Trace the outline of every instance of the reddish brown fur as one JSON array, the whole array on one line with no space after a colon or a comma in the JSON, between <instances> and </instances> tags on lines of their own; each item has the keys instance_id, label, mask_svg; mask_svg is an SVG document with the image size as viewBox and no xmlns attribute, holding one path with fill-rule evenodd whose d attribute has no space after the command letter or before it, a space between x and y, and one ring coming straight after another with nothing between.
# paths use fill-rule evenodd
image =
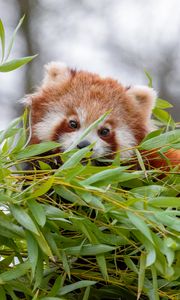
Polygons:
<instances>
[{"instance_id":1,"label":"reddish brown fur","mask_svg":"<svg viewBox=\"0 0 180 300\"><path fill-rule=\"evenodd\" d=\"M156 168L160 168L164 170L168 170L169 169L168 164L169 166L169 162L171 166L176 167L174 166L179 166L180 162L180 150L170 149L170 150L164 153L165 158L164 158L158 154L158 151L154 151L153 153L150 152L149 154L147 151L146 155L145 153L146 159L149 165L154 167Z\"/></svg>"},{"instance_id":2,"label":"reddish brown fur","mask_svg":"<svg viewBox=\"0 0 180 300\"><path fill-rule=\"evenodd\" d=\"M138 142L139 142L143 139L147 132L147 125L144 116L144 109L142 109L141 105L137 105L134 100L126 93L126 89L116 81L108 78L106 79L102 79L97 75L92 74L80 71L78 72L74 72L69 81L63 84L49 85L43 86L32 98L32 125L33 125L40 121L43 117L48 108L53 106L62 108L66 110L68 114L72 114L72 108L75 104L77 108L83 104L88 112L86 123L88 125L98 119L101 115L109 110L112 110L110 117L110 120L116 120L121 127L126 123L130 126ZM96 99L95 107L92 107L92 99ZM32 144L36 140L34 136L34 130L31 141Z\"/></svg>"},{"instance_id":3,"label":"reddish brown fur","mask_svg":"<svg viewBox=\"0 0 180 300\"><path fill-rule=\"evenodd\" d=\"M42 120L49 109L54 108L58 111L63 111L66 117L58 124L54 128L49 139L52 140L56 140L58 136L73 131L68 125L68 117L72 117L78 120L77 111L78 108L82 108L86 110L87 114L85 117L85 122L87 126L91 124L107 111L111 111L106 123L110 125L112 130L109 136L100 138L109 144L114 152L118 150L118 145L114 131L115 127L120 129L127 125L136 140L136 144L140 143L141 141L150 130L149 125L149 121L152 108L152 101L151 97L148 98L146 94L141 90L136 94L131 87L125 87L116 81L109 78L104 79L95 74L82 71L77 71L64 68L60 72L58 68L55 64L54 67L50 67L42 85L34 95L30 96L31 102L32 126L32 135L30 143L32 144L41 142L41 140L36 134L35 128L36 124ZM180 150L173 152L169 151L166 153L168 158L172 161L173 165L178 164L180 159ZM157 155L148 157L153 161L154 166L158 167L167 164L162 159L157 161L156 159Z\"/></svg>"}]
</instances>

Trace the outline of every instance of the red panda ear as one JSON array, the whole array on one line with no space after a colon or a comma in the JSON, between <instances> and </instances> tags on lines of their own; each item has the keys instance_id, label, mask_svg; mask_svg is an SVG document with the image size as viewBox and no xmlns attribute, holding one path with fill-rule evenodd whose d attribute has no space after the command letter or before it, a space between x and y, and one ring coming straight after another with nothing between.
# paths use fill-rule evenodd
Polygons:
<instances>
[{"instance_id":1,"label":"red panda ear","mask_svg":"<svg viewBox=\"0 0 180 300\"><path fill-rule=\"evenodd\" d=\"M139 109L141 109L145 116L148 118L151 116L152 109L154 108L156 101L157 95L156 91L152 88L146 86L140 85L135 85L137 86L133 86L127 89L126 93L130 96L132 96L134 100L136 106L139 106Z\"/></svg>"},{"instance_id":2,"label":"red panda ear","mask_svg":"<svg viewBox=\"0 0 180 300\"><path fill-rule=\"evenodd\" d=\"M20 102L24 104L26 106L31 106L33 101L39 100L40 102L41 96L40 94L41 88L55 87L53 86L57 84L60 86L70 80L71 76L71 71L64 63L60 62L50 62L44 66L45 68L45 74L42 85L34 94L31 94L24 97Z\"/></svg>"},{"instance_id":3,"label":"red panda ear","mask_svg":"<svg viewBox=\"0 0 180 300\"><path fill-rule=\"evenodd\" d=\"M43 82L43 87L51 85L58 84L59 85L64 83L70 79L71 77L71 71L64 63L60 62L51 62L46 65L45 66L45 71L46 69L45 76Z\"/></svg>"}]
</instances>

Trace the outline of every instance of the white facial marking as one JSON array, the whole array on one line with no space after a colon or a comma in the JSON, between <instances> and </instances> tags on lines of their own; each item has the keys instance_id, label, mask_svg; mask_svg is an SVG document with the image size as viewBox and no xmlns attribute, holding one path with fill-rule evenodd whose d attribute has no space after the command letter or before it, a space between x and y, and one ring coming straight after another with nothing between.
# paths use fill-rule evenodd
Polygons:
<instances>
[{"instance_id":1,"label":"white facial marking","mask_svg":"<svg viewBox=\"0 0 180 300\"><path fill-rule=\"evenodd\" d=\"M125 126L118 129L116 131L116 138L119 146L119 150L123 150L119 153L121 154L121 158L127 158L132 156L133 154L133 150L125 150L132 147L133 147L137 144L136 140L134 136L128 127L129 126Z\"/></svg>"},{"instance_id":2,"label":"white facial marking","mask_svg":"<svg viewBox=\"0 0 180 300\"><path fill-rule=\"evenodd\" d=\"M87 116L87 111L83 109L80 107L76 109L77 115L78 115L81 126L84 124Z\"/></svg>"},{"instance_id":3,"label":"white facial marking","mask_svg":"<svg viewBox=\"0 0 180 300\"><path fill-rule=\"evenodd\" d=\"M41 140L48 140L50 139L54 129L63 119L64 118L64 114L60 111L59 111L52 110L48 112L41 121L36 124L34 129L35 131L36 136Z\"/></svg>"}]
</instances>

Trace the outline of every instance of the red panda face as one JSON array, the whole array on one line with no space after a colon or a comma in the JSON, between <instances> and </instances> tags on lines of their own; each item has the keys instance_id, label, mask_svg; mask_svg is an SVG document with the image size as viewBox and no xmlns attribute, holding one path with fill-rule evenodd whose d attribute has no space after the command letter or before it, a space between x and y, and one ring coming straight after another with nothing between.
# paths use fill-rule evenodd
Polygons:
<instances>
[{"instance_id":1,"label":"red panda face","mask_svg":"<svg viewBox=\"0 0 180 300\"><path fill-rule=\"evenodd\" d=\"M95 157L99 156L103 156L113 152L121 151L121 157L127 157L131 154L131 150L125 151L125 150L137 145L151 129L150 118L152 108L155 102L156 94L152 89L142 86L137 86L129 88L124 87L116 81L109 78L102 78L97 75L81 71L74 71L59 63L51 63L46 66L47 71L42 85L36 93L26 98L27 105L31 106L32 122L32 132L31 143L38 143L42 141L51 140L57 141L61 143L61 150L65 151L81 136L85 129L106 112L111 111L103 122L99 124L97 128L92 130L81 142L77 144L77 148L82 148L90 144L94 143L93 152Z\"/></svg>"}]
</instances>

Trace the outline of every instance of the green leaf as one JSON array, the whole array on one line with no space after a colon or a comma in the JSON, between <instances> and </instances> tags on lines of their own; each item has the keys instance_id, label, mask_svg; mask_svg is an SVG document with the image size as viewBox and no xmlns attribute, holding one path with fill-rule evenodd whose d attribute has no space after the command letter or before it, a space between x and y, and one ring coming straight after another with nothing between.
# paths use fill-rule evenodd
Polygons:
<instances>
[{"instance_id":1,"label":"green leaf","mask_svg":"<svg viewBox=\"0 0 180 300\"><path fill-rule=\"evenodd\" d=\"M85 291L84 296L83 294L83 299L81 300L88 300L89 298L90 290L90 286L88 286Z\"/></svg>"},{"instance_id":2,"label":"green leaf","mask_svg":"<svg viewBox=\"0 0 180 300\"><path fill-rule=\"evenodd\" d=\"M173 105L166 100L159 98L157 98L156 105L157 108L164 109L173 107Z\"/></svg>"},{"instance_id":3,"label":"green leaf","mask_svg":"<svg viewBox=\"0 0 180 300\"><path fill-rule=\"evenodd\" d=\"M161 197L157 197L153 199L150 199L148 202L148 203L156 207L162 207L167 208L171 207L178 208L180 207L180 199L177 197L159 196Z\"/></svg>"},{"instance_id":4,"label":"green leaf","mask_svg":"<svg viewBox=\"0 0 180 300\"><path fill-rule=\"evenodd\" d=\"M180 220L177 218L173 216L170 216L168 211L156 211L158 212L154 212L154 214L155 218L163 224L172 229L177 231L178 233L180 229Z\"/></svg>"},{"instance_id":5,"label":"green leaf","mask_svg":"<svg viewBox=\"0 0 180 300\"><path fill-rule=\"evenodd\" d=\"M140 144L140 149L143 149L148 150L162 147L166 145L171 145L173 143L178 143L176 142L180 141L180 129L175 130L171 131L162 134L159 136L154 137L145 141Z\"/></svg>"},{"instance_id":6,"label":"green leaf","mask_svg":"<svg viewBox=\"0 0 180 300\"><path fill-rule=\"evenodd\" d=\"M140 299L141 293L143 289L145 276L145 268L146 256L143 252L140 257L140 267L138 277L138 292L137 299Z\"/></svg>"},{"instance_id":7,"label":"green leaf","mask_svg":"<svg viewBox=\"0 0 180 300\"><path fill-rule=\"evenodd\" d=\"M156 259L156 253L155 244L154 244L155 242L152 244L145 236L140 230L137 230L132 233L135 235L135 236L141 243L145 248L147 252L146 259L146 267L148 267L155 263ZM153 234L152 232L151 236Z\"/></svg>"},{"instance_id":8,"label":"green leaf","mask_svg":"<svg viewBox=\"0 0 180 300\"><path fill-rule=\"evenodd\" d=\"M28 146L17 154L15 156L16 159L24 159L28 158L41 154L45 152L47 152L60 146L60 144L55 142L51 142L49 141L47 142L43 142L39 144L31 145Z\"/></svg>"},{"instance_id":9,"label":"green leaf","mask_svg":"<svg viewBox=\"0 0 180 300\"><path fill-rule=\"evenodd\" d=\"M26 274L29 269L30 269L30 265L29 261L27 261L23 263L15 266L15 267L8 271L4 272L0 274L0 284L3 284L14 279L16 279Z\"/></svg>"},{"instance_id":10,"label":"green leaf","mask_svg":"<svg viewBox=\"0 0 180 300\"><path fill-rule=\"evenodd\" d=\"M1 61L5 60L4 59L5 49L5 32L3 24L1 18L0 21L0 38L1 42L2 56Z\"/></svg>"},{"instance_id":11,"label":"green leaf","mask_svg":"<svg viewBox=\"0 0 180 300\"><path fill-rule=\"evenodd\" d=\"M159 196L161 193L167 190L167 188L163 186L159 185L157 185L153 184L153 185L144 186L131 189L131 192L135 197L140 198L138 197L148 198L146 199ZM151 203L150 201L147 203ZM155 199L157 199L156 197Z\"/></svg>"},{"instance_id":12,"label":"green leaf","mask_svg":"<svg viewBox=\"0 0 180 300\"><path fill-rule=\"evenodd\" d=\"M89 256L93 255L93 256L108 252L110 252L116 249L116 247L108 246L110 245L100 244L96 245L90 244L86 245L83 245L67 248L66 247L65 251L67 254L67 255L84 256Z\"/></svg>"},{"instance_id":13,"label":"green leaf","mask_svg":"<svg viewBox=\"0 0 180 300\"><path fill-rule=\"evenodd\" d=\"M108 273L107 268L105 256L102 254L98 254L97 256L96 254L96 259L99 266L99 268L103 277L106 281L110 278L108 278Z\"/></svg>"},{"instance_id":14,"label":"green leaf","mask_svg":"<svg viewBox=\"0 0 180 300\"><path fill-rule=\"evenodd\" d=\"M156 130L151 132L145 136L145 137L142 141L142 143L145 142L145 141L160 135L163 131L163 128Z\"/></svg>"},{"instance_id":15,"label":"green leaf","mask_svg":"<svg viewBox=\"0 0 180 300\"><path fill-rule=\"evenodd\" d=\"M117 168L105 170L97 173L84 180L81 181L81 184L84 185L90 185L102 180L109 179L110 181L110 179L115 177L119 175L121 175L122 172L128 168L129 167L117 167Z\"/></svg>"},{"instance_id":16,"label":"green leaf","mask_svg":"<svg viewBox=\"0 0 180 300\"><path fill-rule=\"evenodd\" d=\"M135 149L136 157L137 155L138 162L142 170L142 171L146 172L146 169L144 164L143 159L139 151L137 150L139 149Z\"/></svg>"},{"instance_id":17,"label":"green leaf","mask_svg":"<svg viewBox=\"0 0 180 300\"><path fill-rule=\"evenodd\" d=\"M52 219L55 218L66 218L70 215L64 211L63 211L60 209L51 205L43 205L45 212L47 217L51 219L52 217Z\"/></svg>"},{"instance_id":18,"label":"green leaf","mask_svg":"<svg viewBox=\"0 0 180 300\"><path fill-rule=\"evenodd\" d=\"M3 287L0 287L0 299L2 300L6 300L7 299L6 296L5 291Z\"/></svg>"},{"instance_id":19,"label":"green leaf","mask_svg":"<svg viewBox=\"0 0 180 300\"><path fill-rule=\"evenodd\" d=\"M80 280L82 281L79 281L75 283L67 285L61 288L60 289L57 294L58 295L60 296L65 295L77 289L86 288L84 287L90 286L96 284L96 281L84 280Z\"/></svg>"},{"instance_id":20,"label":"green leaf","mask_svg":"<svg viewBox=\"0 0 180 300\"><path fill-rule=\"evenodd\" d=\"M16 133L20 132L20 129L19 128L15 128L20 124L21 120L21 118L17 118L11 122L10 123L7 129L1 132L0 139L0 143L4 142L2 141L12 136L14 137Z\"/></svg>"},{"instance_id":21,"label":"green leaf","mask_svg":"<svg viewBox=\"0 0 180 300\"><path fill-rule=\"evenodd\" d=\"M11 205L11 210L13 215L18 222L25 228L38 235L39 235L38 229L37 228L35 224L30 217L25 211L25 210L20 207L17 205Z\"/></svg>"},{"instance_id":22,"label":"green leaf","mask_svg":"<svg viewBox=\"0 0 180 300\"><path fill-rule=\"evenodd\" d=\"M138 274L138 270L136 265L135 264L131 259L129 256L125 256L124 259L125 264L126 262L127 267L135 273Z\"/></svg>"},{"instance_id":23,"label":"green leaf","mask_svg":"<svg viewBox=\"0 0 180 300\"><path fill-rule=\"evenodd\" d=\"M62 275L61 275L57 277L53 286L51 289L51 291L50 291L48 296L50 297L42 298L43 299L52 299L50 298L55 299L60 299L58 298L54 298L55 295L56 297L58 290L59 292L59 289L62 285L63 284L63 280Z\"/></svg>"},{"instance_id":24,"label":"green leaf","mask_svg":"<svg viewBox=\"0 0 180 300\"><path fill-rule=\"evenodd\" d=\"M38 55L33 55L35 56L30 56L17 59L12 60L4 63L0 65L0 72L7 72L12 71L26 64L35 58Z\"/></svg>"},{"instance_id":25,"label":"green leaf","mask_svg":"<svg viewBox=\"0 0 180 300\"><path fill-rule=\"evenodd\" d=\"M175 124L171 116L168 112L163 110L156 107L156 108L153 109L153 115L164 124L174 126Z\"/></svg>"},{"instance_id":26,"label":"green leaf","mask_svg":"<svg viewBox=\"0 0 180 300\"><path fill-rule=\"evenodd\" d=\"M155 267L153 266L151 266L151 270L153 283L153 288L154 300L159 300L158 287L157 273Z\"/></svg>"},{"instance_id":27,"label":"green leaf","mask_svg":"<svg viewBox=\"0 0 180 300\"><path fill-rule=\"evenodd\" d=\"M51 188L54 181L54 176L49 177L46 181L41 184L38 183L38 185L36 189L32 192L31 193L26 199L27 200L34 198L36 198L42 195L43 195L48 192L50 188ZM41 210L41 212L43 216L43 212L41 208L40 212ZM44 177L43 180L44 181ZM32 206L31 207L32 209ZM36 215L37 217L37 214ZM40 215L39 216L40 218ZM44 220L43 221L44 223Z\"/></svg>"},{"instance_id":28,"label":"green leaf","mask_svg":"<svg viewBox=\"0 0 180 300\"><path fill-rule=\"evenodd\" d=\"M46 256L51 258L52 261L54 261L54 257L50 247L46 239L46 235L45 237L41 231L39 231L39 235L34 235L34 237L38 243L39 245L39 246L43 252Z\"/></svg>"},{"instance_id":29,"label":"green leaf","mask_svg":"<svg viewBox=\"0 0 180 300\"><path fill-rule=\"evenodd\" d=\"M37 223L42 227L45 225L46 221L46 217L44 209L42 205L37 202L33 199L29 200L28 201L28 205Z\"/></svg>"},{"instance_id":30,"label":"green leaf","mask_svg":"<svg viewBox=\"0 0 180 300\"><path fill-rule=\"evenodd\" d=\"M22 149L26 142L27 137L26 136L26 130L24 128L20 128L20 129L17 133L17 140L15 144L15 147L12 149L11 153L18 153L16 152L20 153L18 152Z\"/></svg>"},{"instance_id":31,"label":"green leaf","mask_svg":"<svg viewBox=\"0 0 180 300\"><path fill-rule=\"evenodd\" d=\"M136 215L133 213L129 211L127 211L127 215L130 221L144 236L153 244L154 244L154 242L152 238L150 230L147 225L142 219L141 217Z\"/></svg>"},{"instance_id":32,"label":"green leaf","mask_svg":"<svg viewBox=\"0 0 180 300\"><path fill-rule=\"evenodd\" d=\"M14 42L16 35L16 34L18 30L21 26L24 20L25 16L25 14L20 20L17 26L14 31L11 39L10 42L7 52L6 59L4 60L7 60L11 52Z\"/></svg>"},{"instance_id":33,"label":"green leaf","mask_svg":"<svg viewBox=\"0 0 180 300\"><path fill-rule=\"evenodd\" d=\"M35 274L36 267L38 262L38 245L32 234L28 231L26 231L26 235L27 245L29 261L31 266L32 274L32 279L34 278Z\"/></svg>"},{"instance_id":34,"label":"green leaf","mask_svg":"<svg viewBox=\"0 0 180 300\"><path fill-rule=\"evenodd\" d=\"M62 165L55 174L57 176L62 172L60 171L64 170L74 167L87 155L91 155L90 151L91 147L92 146L88 146L88 147L83 148L77 151Z\"/></svg>"},{"instance_id":35,"label":"green leaf","mask_svg":"<svg viewBox=\"0 0 180 300\"><path fill-rule=\"evenodd\" d=\"M42 161L38 161L39 165L41 170L51 170L52 169L50 165Z\"/></svg>"},{"instance_id":36,"label":"green leaf","mask_svg":"<svg viewBox=\"0 0 180 300\"><path fill-rule=\"evenodd\" d=\"M69 189L65 187L62 185L57 185L53 187L55 188L54 189L56 193L65 199L73 203L80 205L86 205L86 203L76 194Z\"/></svg>"},{"instance_id":37,"label":"green leaf","mask_svg":"<svg viewBox=\"0 0 180 300\"><path fill-rule=\"evenodd\" d=\"M151 89L152 87L152 78L150 74L145 70L144 69L145 74L148 79L148 85Z\"/></svg>"},{"instance_id":38,"label":"green leaf","mask_svg":"<svg viewBox=\"0 0 180 300\"><path fill-rule=\"evenodd\" d=\"M69 279L71 279L70 266L68 262L68 256L67 258L66 253L63 249L61 252L62 259L63 267L65 271L68 275Z\"/></svg>"},{"instance_id":39,"label":"green leaf","mask_svg":"<svg viewBox=\"0 0 180 300\"><path fill-rule=\"evenodd\" d=\"M34 291L35 289L36 291L37 287L38 289L42 281L43 275L43 268L44 270L43 261L43 256L41 252L39 250L39 255L38 257L36 270L35 275Z\"/></svg>"},{"instance_id":40,"label":"green leaf","mask_svg":"<svg viewBox=\"0 0 180 300\"><path fill-rule=\"evenodd\" d=\"M9 196L3 193L0 193L0 202L7 204L8 203L12 203L12 198ZM7 171L7 173L2 172L3 170L0 170L0 179L2 178L6 178L5 177L10 175L11 173L10 171L9 173L7 169L4 170Z\"/></svg>"}]
</instances>

